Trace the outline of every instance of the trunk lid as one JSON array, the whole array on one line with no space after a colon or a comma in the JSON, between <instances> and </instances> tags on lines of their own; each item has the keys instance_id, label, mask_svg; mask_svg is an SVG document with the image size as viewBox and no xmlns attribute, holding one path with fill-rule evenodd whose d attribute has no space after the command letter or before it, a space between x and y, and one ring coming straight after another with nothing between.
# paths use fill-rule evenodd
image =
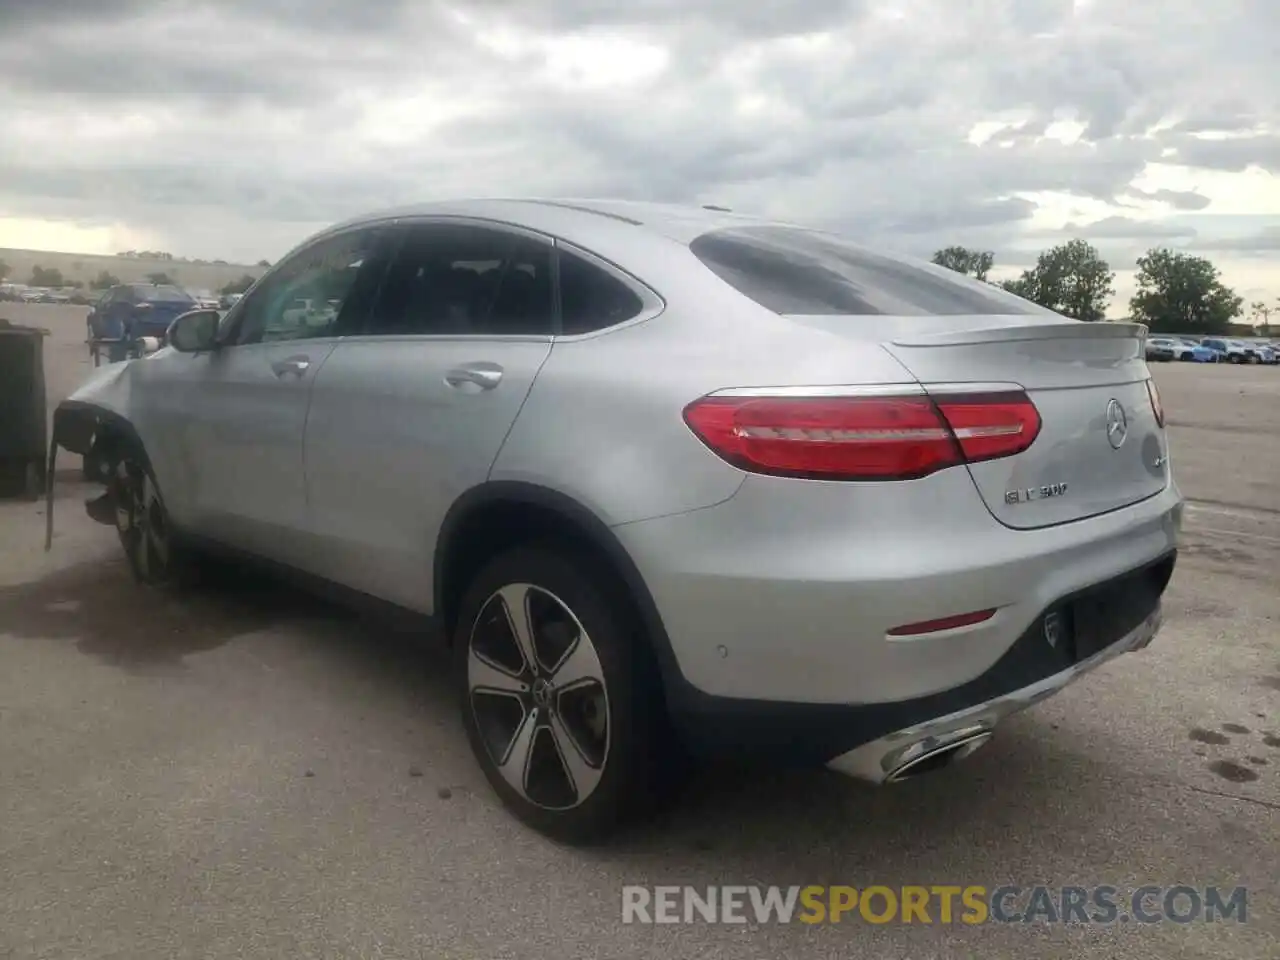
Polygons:
<instances>
[{"instance_id":1,"label":"trunk lid","mask_svg":"<svg viewBox=\"0 0 1280 960\"><path fill-rule=\"evenodd\" d=\"M1148 393L1149 372L1144 359L1145 328L1138 324L1075 321L1055 316L791 317L801 324L862 339L873 338L933 395L976 389L1024 389L1040 413L1042 424L1034 444L1019 455L969 464L967 469L988 509L999 522L1016 529L1032 529L1078 520L1119 509L1161 493L1169 482L1166 441Z\"/></svg>"}]
</instances>

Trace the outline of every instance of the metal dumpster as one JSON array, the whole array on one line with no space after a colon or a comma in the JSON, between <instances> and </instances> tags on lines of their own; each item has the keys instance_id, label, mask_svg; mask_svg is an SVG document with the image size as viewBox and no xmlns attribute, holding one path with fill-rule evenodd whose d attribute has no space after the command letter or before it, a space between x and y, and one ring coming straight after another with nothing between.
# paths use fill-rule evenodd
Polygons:
<instances>
[{"instance_id":1,"label":"metal dumpster","mask_svg":"<svg viewBox=\"0 0 1280 960\"><path fill-rule=\"evenodd\" d=\"M39 498L44 489L48 440L48 415L43 356L44 338L49 333L43 329L16 325L0 317L0 497L23 496L34 500Z\"/></svg>"}]
</instances>

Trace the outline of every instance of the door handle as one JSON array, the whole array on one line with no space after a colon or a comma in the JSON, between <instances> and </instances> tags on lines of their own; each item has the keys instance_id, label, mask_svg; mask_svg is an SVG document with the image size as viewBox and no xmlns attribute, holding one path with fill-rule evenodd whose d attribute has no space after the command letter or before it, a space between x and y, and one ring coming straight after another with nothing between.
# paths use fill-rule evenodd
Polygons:
<instances>
[{"instance_id":1,"label":"door handle","mask_svg":"<svg viewBox=\"0 0 1280 960\"><path fill-rule=\"evenodd\" d=\"M445 382L452 387L459 388L468 384L477 386L484 390L490 390L498 386L501 381L503 374L502 368L496 364L485 362L479 362L451 369L445 374Z\"/></svg>"},{"instance_id":2,"label":"door handle","mask_svg":"<svg viewBox=\"0 0 1280 960\"><path fill-rule=\"evenodd\" d=\"M291 374L301 378L309 368L310 364L309 358L305 356L292 356L272 363L271 367L273 372L279 379Z\"/></svg>"}]
</instances>

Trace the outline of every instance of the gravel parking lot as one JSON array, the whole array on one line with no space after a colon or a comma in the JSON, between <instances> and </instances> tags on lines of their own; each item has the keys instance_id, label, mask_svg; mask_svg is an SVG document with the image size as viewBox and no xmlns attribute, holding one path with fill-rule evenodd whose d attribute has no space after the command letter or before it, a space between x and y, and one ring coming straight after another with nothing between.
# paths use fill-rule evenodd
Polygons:
<instances>
[{"instance_id":1,"label":"gravel parking lot","mask_svg":"<svg viewBox=\"0 0 1280 960\"><path fill-rule=\"evenodd\" d=\"M153 601L132 586L111 530L89 522L78 505L90 492L63 455L54 551L44 554L42 505L0 502L0 958L387 958L696 957L1055 958L1080 954L1158 960L1280 957L1280 414L1280 368L1163 364L1154 368L1171 424L1174 470L1189 500L1184 548L1166 606L1166 628L1148 650L1121 659L1006 726L990 746L951 771L878 791L825 773L771 775L740 769L707 770L670 817L612 850L565 851L520 827L498 807L469 756L437 652L408 635L266 582L224 585ZM867 884L1247 885L1248 922L1091 925L869 925L856 919L834 926L625 926L619 916L624 884ZM88 373L82 308L0 304L0 316L51 329L45 357L51 402L62 398Z\"/></svg>"}]
</instances>

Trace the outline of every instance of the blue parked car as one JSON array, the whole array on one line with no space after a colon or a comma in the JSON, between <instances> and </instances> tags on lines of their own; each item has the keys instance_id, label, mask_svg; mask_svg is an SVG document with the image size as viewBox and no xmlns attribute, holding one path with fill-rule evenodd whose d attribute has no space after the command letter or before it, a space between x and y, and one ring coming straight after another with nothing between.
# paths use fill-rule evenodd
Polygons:
<instances>
[{"instance_id":1,"label":"blue parked car","mask_svg":"<svg viewBox=\"0 0 1280 960\"><path fill-rule=\"evenodd\" d=\"M1194 338L1186 337L1178 337L1177 340L1190 349L1190 355L1185 355L1180 358L1189 361L1215 363L1220 359L1216 351L1204 345Z\"/></svg>"},{"instance_id":2,"label":"blue parked car","mask_svg":"<svg viewBox=\"0 0 1280 960\"><path fill-rule=\"evenodd\" d=\"M1200 341L1202 345L1212 350L1217 354L1218 362L1224 362L1238 364L1251 363L1250 354L1244 347L1240 341L1226 338L1206 338Z\"/></svg>"},{"instance_id":3,"label":"blue parked car","mask_svg":"<svg viewBox=\"0 0 1280 960\"><path fill-rule=\"evenodd\" d=\"M1158 335L1148 338L1147 359L1174 360L1186 362L1216 362L1217 356L1213 350L1187 338L1176 336L1163 336Z\"/></svg>"},{"instance_id":4,"label":"blue parked car","mask_svg":"<svg viewBox=\"0 0 1280 960\"><path fill-rule=\"evenodd\" d=\"M87 319L87 330L91 356L96 366L100 361L100 341L107 341L108 359L112 362L125 359L138 339L145 336L163 339L173 319L181 314L197 308L199 303L179 286L135 283L118 285L110 289L93 307Z\"/></svg>"}]
</instances>

